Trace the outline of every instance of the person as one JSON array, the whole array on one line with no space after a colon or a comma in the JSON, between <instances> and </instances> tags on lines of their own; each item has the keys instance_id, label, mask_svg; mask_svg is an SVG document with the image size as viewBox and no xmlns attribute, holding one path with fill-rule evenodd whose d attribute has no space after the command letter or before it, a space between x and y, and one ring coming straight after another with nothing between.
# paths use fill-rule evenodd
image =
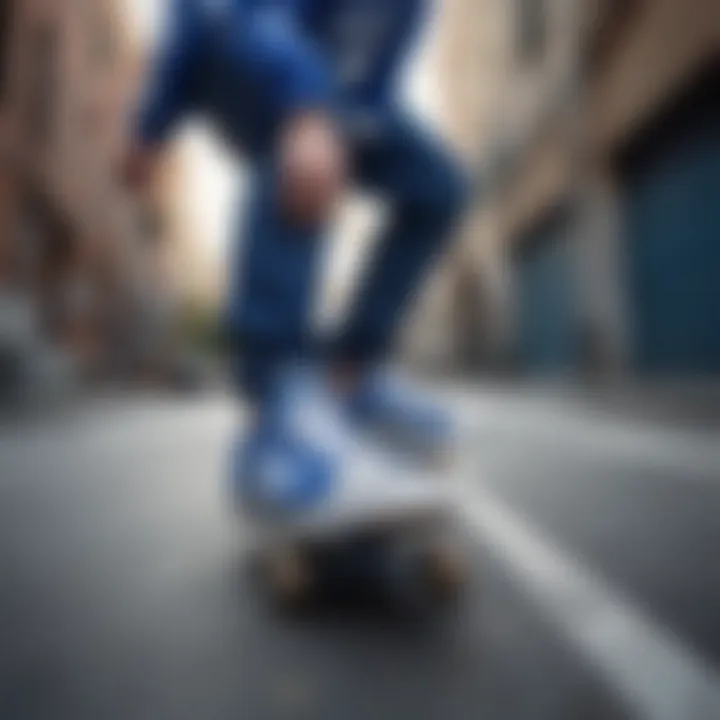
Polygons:
<instances>
[{"instance_id":1,"label":"person","mask_svg":"<svg viewBox=\"0 0 720 720\"><path fill-rule=\"evenodd\" d=\"M381 427L396 446L436 458L448 443L452 427L446 414L405 382L387 363L388 352L402 314L431 264L446 245L469 195L465 175L434 133L424 128L401 104L398 93L399 77L413 41L430 12L424 0L172 0L164 35L138 111L137 132L125 164L125 179L136 187L148 181L161 152L181 118L195 114L209 119L251 171L252 193L243 219L242 255L233 266L226 322L237 352L233 362L238 386L253 407L253 423L236 445L235 480L242 500L275 504L285 509L312 506L357 475L358 464L349 449ZM346 188L353 185L373 193L389 204L390 214L345 321L333 338L320 340L312 334L310 317L323 233ZM389 490L379 491L378 503L389 503Z\"/></svg>"}]
</instances>

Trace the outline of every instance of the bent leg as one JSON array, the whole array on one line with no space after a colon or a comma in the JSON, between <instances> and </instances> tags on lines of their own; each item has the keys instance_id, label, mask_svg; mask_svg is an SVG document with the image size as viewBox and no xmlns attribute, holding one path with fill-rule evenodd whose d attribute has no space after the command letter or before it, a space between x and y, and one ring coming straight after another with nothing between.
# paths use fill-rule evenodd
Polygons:
<instances>
[{"instance_id":1,"label":"bent leg","mask_svg":"<svg viewBox=\"0 0 720 720\"><path fill-rule=\"evenodd\" d=\"M379 359L387 352L402 314L431 264L447 244L468 197L468 184L458 164L442 146L439 140L404 117L398 115L388 118L381 134L365 142L357 151L355 160L359 183L390 202L391 218L378 241L376 249L338 342L337 350L340 358L352 362L361 362Z\"/></svg>"}]
</instances>

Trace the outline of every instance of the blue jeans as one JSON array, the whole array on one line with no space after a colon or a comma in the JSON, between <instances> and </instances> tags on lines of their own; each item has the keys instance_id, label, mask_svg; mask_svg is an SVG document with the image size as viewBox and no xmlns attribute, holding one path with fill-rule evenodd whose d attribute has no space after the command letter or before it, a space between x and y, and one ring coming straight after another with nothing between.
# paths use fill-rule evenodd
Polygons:
<instances>
[{"instance_id":1,"label":"blue jeans","mask_svg":"<svg viewBox=\"0 0 720 720\"><path fill-rule=\"evenodd\" d=\"M337 337L332 340L329 351L339 359L360 363L378 360L386 353L402 314L427 269L446 244L466 201L468 186L465 177L438 139L399 113L388 111L378 132L351 145L353 182L390 204L390 221L381 234L348 316ZM278 211L277 172L272 160L255 164L253 192L242 239L243 259L234 270L229 309L230 333L238 341L237 378L243 391L253 398L264 394L276 368L289 360L306 358L318 345L310 335L309 322L323 236L322 230L301 230L285 223Z\"/></svg>"}]
</instances>

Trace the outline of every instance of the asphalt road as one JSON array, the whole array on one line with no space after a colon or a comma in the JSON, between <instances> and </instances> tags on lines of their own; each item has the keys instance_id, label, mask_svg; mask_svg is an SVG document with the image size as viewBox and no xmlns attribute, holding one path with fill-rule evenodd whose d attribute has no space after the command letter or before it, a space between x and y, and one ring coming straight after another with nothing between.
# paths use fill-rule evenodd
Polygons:
<instances>
[{"instance_id":1,"label":"asphalt road","mask_svg":"<svg viewBox=\"0 0 720 720\"><path fill-rule=\"evenodd\" d=\"M226 719L300 718L350 720L414 718L556 720L635 718L710 720L720 717L720 449L716 431L669 427L602 414L569 402L459 388L449 394L462 421L464 453L458 486L473 573L467 598L454 614L421 623L404 621L372 607L335 609L302 619L280 618L260 599L243 565L244 535L226 506L223 482L227 449L236 421L234 410L222 399L128 399L91 405L69 415L28 426L7 426L0 435L0 716L1 720Z\"/></svg>"}]
</instances>

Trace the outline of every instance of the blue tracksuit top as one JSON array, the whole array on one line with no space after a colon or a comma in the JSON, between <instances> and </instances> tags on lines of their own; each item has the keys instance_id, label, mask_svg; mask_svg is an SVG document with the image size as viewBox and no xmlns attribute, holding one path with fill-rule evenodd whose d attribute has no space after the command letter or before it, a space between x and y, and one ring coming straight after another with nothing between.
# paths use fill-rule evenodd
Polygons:
<instances>
[{"instance_id":1,"label":"blue tracksuit top","mask_svg":"<svg viewBox=\"0 0 720 720\"><path fill-rule=\"evenodd\" d=\"M238 150L252 155L269 148L279 123L289 114L305 108L324 107L343 114L380 108L391 101L397 72L424 14L426 0L170 0L169 14L139 113L139 136L147 144L163 141L182 117L196 111L211 119L219 130Z\"/></svg>"}]
</instances>

